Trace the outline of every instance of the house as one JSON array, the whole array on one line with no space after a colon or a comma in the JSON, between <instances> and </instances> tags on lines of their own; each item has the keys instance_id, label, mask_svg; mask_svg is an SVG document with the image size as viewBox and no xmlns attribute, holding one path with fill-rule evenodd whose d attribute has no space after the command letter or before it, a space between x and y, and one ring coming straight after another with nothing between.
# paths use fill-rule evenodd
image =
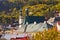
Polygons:
<instances>
[{"instance_id":1,"label":"house","mask_svg":"<svg viewBox=\"0 0 60 40\"><path fill-rule=\"evenodd\" d=\"M40 31L44 31L45 29L48 30L47 27L47 25L45 21L45 17L43 16L26 16L25 20L24 18L25 22L24 26L23 26L19 29L18 30L18 31L23 32L24 32L26 26L27 24L26 32L35 32ZM20 21L21 21L21 20L20 19Z\"/></svg>"}]
</instances>

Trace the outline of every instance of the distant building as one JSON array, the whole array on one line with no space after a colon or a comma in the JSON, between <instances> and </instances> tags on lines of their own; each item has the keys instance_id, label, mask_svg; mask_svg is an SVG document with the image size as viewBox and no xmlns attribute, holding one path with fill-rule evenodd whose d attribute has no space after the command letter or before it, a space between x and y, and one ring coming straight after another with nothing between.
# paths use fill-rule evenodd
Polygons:
<instances>
[{"instance_id":1,"label":"distant building","mask_svg":"<svg viewBox=\"0 0 60 40\"><path fill-rule=\"evenodd\" d=\"M47 25L45 21L45 17L43 16L26 16L26 18L21 21L20 19L21 22L19 23L25 23L24 26L22 25L19 26L22 28L18 29L20 32L24 32L24 30L26 26L27 23L26 33L27 32L34 32L41 31L48 30L47 27ZM22 21L25 20L25 22Z\"/></svg>"}]
</instances>

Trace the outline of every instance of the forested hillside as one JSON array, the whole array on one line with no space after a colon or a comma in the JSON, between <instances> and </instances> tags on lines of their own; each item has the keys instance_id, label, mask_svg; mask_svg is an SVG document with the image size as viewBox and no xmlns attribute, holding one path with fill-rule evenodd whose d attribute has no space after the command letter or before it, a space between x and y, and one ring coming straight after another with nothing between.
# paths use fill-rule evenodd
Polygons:
<instances>
[{"instance_id":1,"label":"forested hillside","mask_svg":"<svg viewBox=\"0 0 60 40\"><path fill-rule=\"evenodd\" d=\"M8 18L12 19L10 18L16 18L14 19L18 20L20 11L21 9L24 17L26 15L26 13L25 9L28 8L29 12L29 16L46 16L51 17L49 16L54 16L55 11L60 11L60 0L4 0L6 1L2 0L1 2L0 0L0 19L4 21L2 22L5 22L6 17L8 20ZM51 15L52 14L54 15ZM1 19L1 18L2 18L3 19Z\"/></svg>"}]
</instances>

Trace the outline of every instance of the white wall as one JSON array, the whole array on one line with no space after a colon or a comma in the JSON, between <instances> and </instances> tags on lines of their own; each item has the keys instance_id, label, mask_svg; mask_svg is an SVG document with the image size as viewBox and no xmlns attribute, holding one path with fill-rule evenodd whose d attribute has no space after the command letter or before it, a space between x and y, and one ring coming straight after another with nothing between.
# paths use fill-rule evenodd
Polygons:
<instances>
[{"instance_id":1,"label":"white wall","mask_svg":"<svg viewBox=\"0 0 60 40\"><path fill-rule=\"evenodd\" d=\"M19 16L19 28L23 27L22 26L23 20L21 17L21 16Z\"/></svg>"}]
</instances>

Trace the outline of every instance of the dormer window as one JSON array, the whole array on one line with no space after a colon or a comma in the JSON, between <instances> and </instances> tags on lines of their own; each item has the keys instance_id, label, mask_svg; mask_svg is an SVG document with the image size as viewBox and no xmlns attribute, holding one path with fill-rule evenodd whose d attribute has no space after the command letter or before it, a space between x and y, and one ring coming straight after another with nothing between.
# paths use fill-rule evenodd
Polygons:
<instances>
[{"instance_id":1,"label":"dormer window","mask_svg":"<svg viewBox=\"0 0 60 40\"><path fill-rule=\"evenodd\" d=\"M44 25L46 22L47 21L44 21Z\"/></svg>"},{"instance_id":2,"label":"dormer window","mask_svg":"<svg viewBox=\"0 0 60 40\"><path fill-rule=\"evenodd\" d=\"M28 25L28 22L26 22L26 25Z\"/></svg>"},{"instance_id":3,"label":"dormer window","mask_svg":"<svg viewBox=\"0 0 60 40\"><path fill-rule=\"evenodd\" d=\"M34 21L34 24L36 24L36 21Z\"/></svg>"}]
</instances>

